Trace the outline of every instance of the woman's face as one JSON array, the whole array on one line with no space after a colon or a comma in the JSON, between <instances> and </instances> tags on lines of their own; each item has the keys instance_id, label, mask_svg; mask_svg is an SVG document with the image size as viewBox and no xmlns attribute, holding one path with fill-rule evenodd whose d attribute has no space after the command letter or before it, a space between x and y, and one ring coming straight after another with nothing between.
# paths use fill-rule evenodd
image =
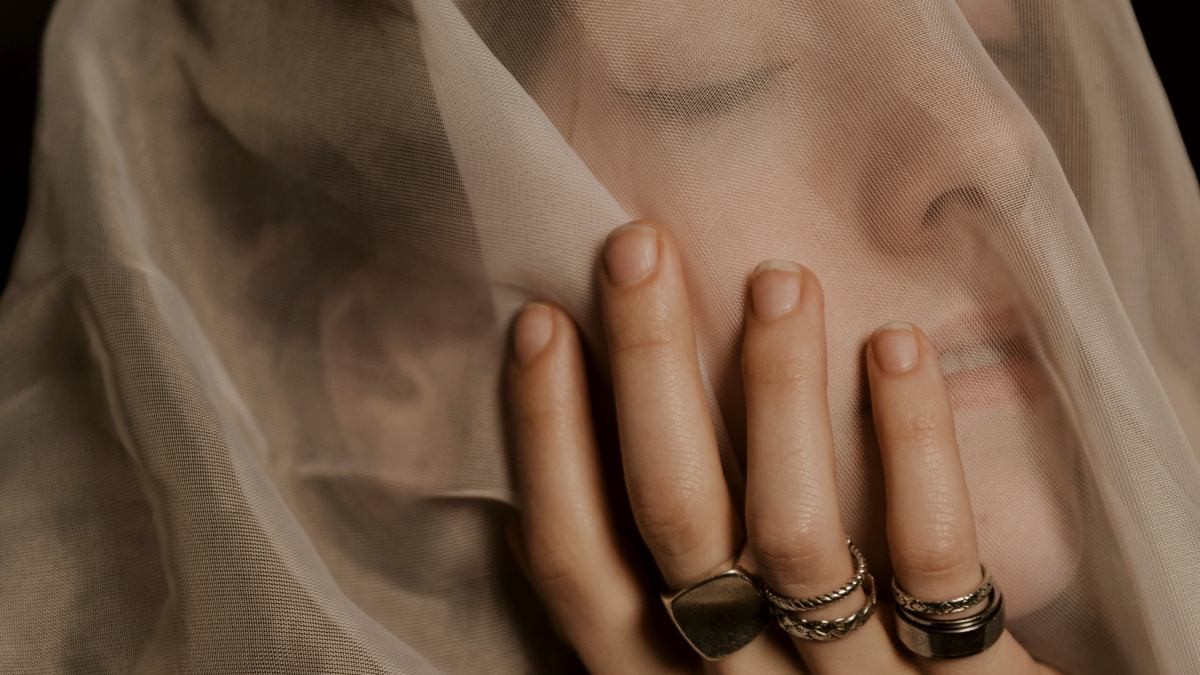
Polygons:
<instances>
[{"instance_id":1,"label":"woman's face","mask_svg":"<svg viewBox=\"0 0 1200 675\"><path fill-rule=\"evenodd\" d=\"M695 321L731 436L739 438L742 410L736 325L747 277L757 261L778 257L803 263L819 274L827 296L831 411L839 446L839 488L850 533L877 557L885 550L880 476L863 393L862 348L874 328L891 319L911 320L924 328L942 351L985 561L1000 579L1021 580L1005 588L1009 610L1014 617L1033 611L1064 590L1078 562L1073 442L1054 393L1038 367L1022 294L999 250L1004 230L1019 222L1037 188L1035 128L995 72L967 69L956 39L929 40L939 29L961 38L966 30L934 15L924 25L883 15L888 9L874 2L860 17L841 6L827 10L785 2L710 2L698 3L647 2L575 6L575 16L564 19L524 86L589 168L630 214L660 220L675 232L689 260ZM476 380L457 343L431 337L464 330L436 326L437 312L421 320L430 333L413 336L412 320L388 322L398 300L369 265L325 303L321 335L333 405L352 446L395 466L397 444L443 438L432 426L454 427L455 403ZM436 395L407 415L397 415L395 400L421 397L377 392L376 376L336 366L340 354L360 362L363 331L397 359L437 361L438 383L409 382ZM984 10L962 7L984 42L1020 39L1008 6L990 2ZM398 474L453 472L455 462L440 454L437 468L411 466Z\"/></svg>"},{"instance_id":2,"label":"woman's face","mask_svg":"<svg viewBox=\"0 0 1200 675\"><path fill-rule=\"evenodd\" d=\"M722 325L730 303L740 305L746 277L759 259L786 258L808 265L821 277L828 301L830 400L838 439L863 439L840 458L843 501L878 503L875 483L852 478L876 463L861 427L863 344L876 327L890 319L911 320L924 328L942 351L985 554L999 577L1023 581L1008 594L1013 614L1029 612L1063 589L1077 562L1072 442L1054 395L1035 362L1020 291L994 244L999 229L1020 218L1032 189L1036 148L1030 123L980 77L963 72L961 57L932 44L923 55L897 49L893 69L878 61L894 45L919 45L929 41L881 23L874 5L872 22L854 23L855 36L838 35L846 27L819 15L796 20L810 31L780 31L775 23L791 11L782 3L721 3L723 11L693 11L683 4L649 2L624 12L590 13L582 6L569 39L554 41L529 91L603 184L633 214L662 221L678 234L692 270L694 312L701 336L723 336L707 345L725 416L741 415L736 335ZM994 10L980 20L1001 39L1015 39L1012 17ZM871 43L871 63L856 63L851 44ZM868 514L849 506L850 527ZM858 524L881 538L882 522ZM921 105L934 92L940 104Z\"/></svg>"}]
</instances>

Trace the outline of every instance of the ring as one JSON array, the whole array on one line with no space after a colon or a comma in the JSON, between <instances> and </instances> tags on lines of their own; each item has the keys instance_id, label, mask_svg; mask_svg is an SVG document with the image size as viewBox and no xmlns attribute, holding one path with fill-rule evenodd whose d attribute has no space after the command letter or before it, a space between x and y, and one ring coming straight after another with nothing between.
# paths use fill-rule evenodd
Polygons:
<instances>
[{"instance_id":1,"label":"ring","mask_svg":"<svg viewBox=\"0 0 1200 675\"><path fill-rule=\"evenodd\" d=\"M770 622L771 614L753 578L741 568L734 567L672 594L662 593L662 600L676 628L692 648L706 660L719 660L739 650L758 636Z\"/></svg>"},{"instance_id":2,"label":"ring","mask_svg":"<svg viewBox=\"0 0 1200 675\"><path fill-rule=\"evenodd\" d=\"M899 585L894 575L892 579L892 591L896 604L916 613L932 615L939 615L960 612L974 606L986 598L993 588L993 581L986 568L981 563L981 573L984 579L981 585L970 593L953 599L941 601L928 601L918 600L903 590Z\"/></svg>"},{"instance_id":3,"label":"ring","mask_svg":"<svg viewBox=\"0 0 1200 675\"><path fill-rule=\"evenodd\" d=\"M876 608L876 590L873 576L865 571L861 576L861 584L867 595L867 600L863 607L849 616L835 619L823 620L803 619L795 612L775 610L778 625L790 634L801 639L819 641L830 641L842 638L863 625L870 619Z\"/></svg>"},{"instance_id":4,"label":"ring","mask_svg":"<svg viewBox=\"0 0 1200 675\"><path fill-rule=\"evenodd\" d=\"M769 603L777 610L792 612L811 610L831 603L846 597L862 584L863 578L866 573L866 564L865 557L851 539L847 537L846 542L852 557L856 570L853 577L841 587L829 593L812 597L798 599L780 595L762 583L760 590Z\"/></svg>"},{"instance_id":5,"label":"ring","mask_svg":"<svg viewBox=\"0 0 1200 675\"><path fill-rule=\"evenodd\" d=\"M993 583L986 595L987 605L980 614L954 619L936 618L922 615L909 608L898 603L893 606L896 622L897 635L906 648L918 655L933 658L956 658L974 655L986 650L998 640L1005 628L1005 616L1002 596Z\"/></svg>"}]
</instances>

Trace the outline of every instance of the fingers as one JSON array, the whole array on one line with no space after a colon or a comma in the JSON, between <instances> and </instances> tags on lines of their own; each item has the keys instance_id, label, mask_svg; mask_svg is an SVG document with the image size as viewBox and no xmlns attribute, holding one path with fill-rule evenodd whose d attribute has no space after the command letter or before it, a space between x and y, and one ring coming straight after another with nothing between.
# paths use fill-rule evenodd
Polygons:
<instances>
[{"instance_id":1,"label":"fingers","mask_svg":"<svg viewBox=\"0 0 1200 675\"><path fill-rule=\"evenodd\" d=\"M517 477L523 500L522 527L526 571L553 619L592 672L665 672L671 668L661 646L673 642L651 632L661 608L651 601L622 555L604 493L601 468L594 438L582 359L575 329L568 317L547 305L533 304L524 309L514 325L512 358L508 380L516 455Z\"/></svg>"},{"instance_id":2,"label":"fingers","mask_svg":"<svg viewBox=\"0 0 1200 675\"><path fill-rule=\"evenodd\" d=\"M601 284L604 320L611 362L622 458L628 494L640 532L671 589L681 589L729 566L737 550L741 535L724 479L701 382L689 305L679 253L669 235L651 224L633 223L616 229L606 244Z\"/></svg>"},{"instance_id":3,"label":"fingers","mask_svg":"<svg viewBox=\"0 0 1200 675\"><path fill-rule=\"evenodd\" d=\"M636 672L665 671L695 662L666 653L681 642L656 631L665 615L624 558L608 509L586 395L583 364L573 326L563 313L535 304L522 313L514 330L510 383L528 572L557 624L593 671ZM742 534L727 492L701 386L679 254L669 236L651 225L635 224L615 231L606 248L602 289L627 489L639 528L670 589L682 588L730 566ZM750 564L779 593L793 597L819 596L843 585L853 572L837 505L834 452L826 395L824 311L821 286L812 272L788 263L773 263L756 271L747 310L743 360L748 429L747 520ZM907 591L924 600L949 599L973 591L981 581L973 517L959 458L949 401L933 346L922 332L905 324L881 328L867 346L867 368L888 490L888 534L896 577ZM811 673L909 672L914 663L892 645L880 617L835 642L795 641ZM997 643L979 655L953 660L915 659L922 671L940 673L1046 673L1006 631ZM791 667L773 641L760 639L718 666L716 672L760 672L767 663L779 671ZM861 588L846 598L804 615L815 619L848 616L865 603Z\"/></svg>"},{"instance_id":4,"label":"fingers","mask_svg":"<svg viewBox=\"0 0 1200 675\"><path fill-rule=\"evenodd\" d=\"M742 362L747 408L748 455L746 520L749 543L755 567L774 591L797 599L826 594L846 583L856 572L842 526L836 490L833 438L826 394L827 374L823 292L815 274L795 264L774 261L760 265L753 279L747 310ZM842 639L830 642L794 641L813 673L905 672L907 665L889 641L882 623L876 617ZM846 598L804 614L805 618L828 619L849 616L864 606L867 598L861 587Z\"/></svg>"},{"instance_id":5,"label":"fingers","mask_svg":"<svg viewBox=\"0 0 1200 675\"><path fill-rule=\"evenodd\" d=\"M880 328L869 342L866 356L874 418L883 458L887 499L887 532L894 572L902 588L914 597L924 600L945 600L971 593L982 581L973 513L959 454L951 408L936 349L922 331L908 324L892 323ZM919 659L922 671L940 673L1039 673L1039 667L1007 631L996 644L978 655L950 660ZM961 617L983 610L984 602L954 616Z\"/></svg>"},{"instance_id":6,"label":"fingers","mask_svg":"<svg viewBox=\"0 0 1200 675\"><path fill-rule=\"evenodd\" d=\"M680 590L732 566L742 540L740 520L733 507L725 481L701 380L689 303L679 251L670 235L653 224L638 222L616 229L606 243L601 287L606 335L611 364L623 467L628 496L641 536L655 559L669 589ZM780 641L760 637L723 661L709 664L709 673L793 672L795 655Z\"/></svg>"}]
</instances>

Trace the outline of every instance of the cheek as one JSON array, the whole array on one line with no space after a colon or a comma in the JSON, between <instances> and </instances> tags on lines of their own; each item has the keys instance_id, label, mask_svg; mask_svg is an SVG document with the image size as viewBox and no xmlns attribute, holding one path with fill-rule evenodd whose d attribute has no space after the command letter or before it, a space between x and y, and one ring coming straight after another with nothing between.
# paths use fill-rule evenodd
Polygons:
<instances>
[{"instance_id":1,"label":"cheek","mask_svg":"<svg viewBox=\"0 0 1200 675\"><path fill-rule=\"evenodd\" d=\"M1076 483L1077 450L1071 438L1053 421L1063 419L1052 410L1032 410L1020 405L956 415L964 466L970 486L982 558L1005 587L1006 601L1012 618L1027 615L1057 599L1076 576L1080 562L1083 526ZM1034 402L1044 408L1058 407L1051 395Z\"/></svg>"}]
</instances>

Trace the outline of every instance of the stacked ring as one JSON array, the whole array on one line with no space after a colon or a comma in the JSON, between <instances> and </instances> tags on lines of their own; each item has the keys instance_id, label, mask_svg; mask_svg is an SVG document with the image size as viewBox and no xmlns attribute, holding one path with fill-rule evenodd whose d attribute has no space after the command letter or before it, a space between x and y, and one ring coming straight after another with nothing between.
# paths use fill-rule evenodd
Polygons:
<instances>
[{"instance_id":1,"label":"stacked ring","mask_svg":"<svg viewBox=\"0 0 1200 675\"><path fill-rule=\"evenodd\" d=\"M852 556L856 571L852 579L838 589L829 593L808 598L796 599L780 595L763 584L761 588L763 595L773 607L781 611L796 612L814 609L839 600L847 596L862 584L863 578L867 571L865 558L851 539L847 538L846 542Z\"/></svg>"},{"instance_id":2,"label":"stacked ring","mask_svg":"<svg viewBox=\"0 0 1200 675\"><path fill-rule=\"evenodd\" d=\"M981 573L984 579L983 583L972 592L962 596L948 600L940 601L925 601L919 600L910 595L900 587L894 576L892 580L892 589L896 604L916 613L934 615L941 615L963 611L977 604L987 596L992 590L994 583L985 566L981 565Z\"/></svg>"},{"instance_id":3,"label":"stacked ring","mask_svg":"<svg viewBox=\"0 0 1200 675\"><path fill-rule=\"evenodd\" d=\"M863 607L849 616L826 620L804 619L796 612L776 611L777 623L789 634L802 639L818 641L830 641L842 638L863 625L870 619L876 608L876 594L874 580L870 572L862 575L861 584L868 597Z\"/></svg>"},{"instance_id":4,"label":"stacked ring","mask_svg":"<svg viewBox=\"0 0 1200 675\"><path fill-rule=\"evenodd\" d=\"M904 591L893 577L894 610L897 634L902 644L916 655L933 658L956 658L970 656L985 651L998 640L1005 628L1005 616L1003 598L989 574L983 569L984 582L971 593L950 600L938 601L919 600ZM942 618L948 614L962 612L986 600L987 604L980 613L960 618Z\"/></svg>"},{"instance_id":5,"label":"stacked ring","mask_svg":"<svg viewBox=\"0 0 1200 675\"><path fill-rule=\"evenodd\" d=\"M874 579L867 569L865 558L851 539L847 538L846 542L854 563L856 571L850 580L834 591L806 598L791 598L778 593L759 580L761 593L768 602L779 626L797 638L816 641L830 641L839 639L865 624L872 616L876 608L876 592ZM832 619L807 619L803 617L804 613L845 598L862 585L868 600L860 609L848 616Z\"/></svg>"}]
</instances>

